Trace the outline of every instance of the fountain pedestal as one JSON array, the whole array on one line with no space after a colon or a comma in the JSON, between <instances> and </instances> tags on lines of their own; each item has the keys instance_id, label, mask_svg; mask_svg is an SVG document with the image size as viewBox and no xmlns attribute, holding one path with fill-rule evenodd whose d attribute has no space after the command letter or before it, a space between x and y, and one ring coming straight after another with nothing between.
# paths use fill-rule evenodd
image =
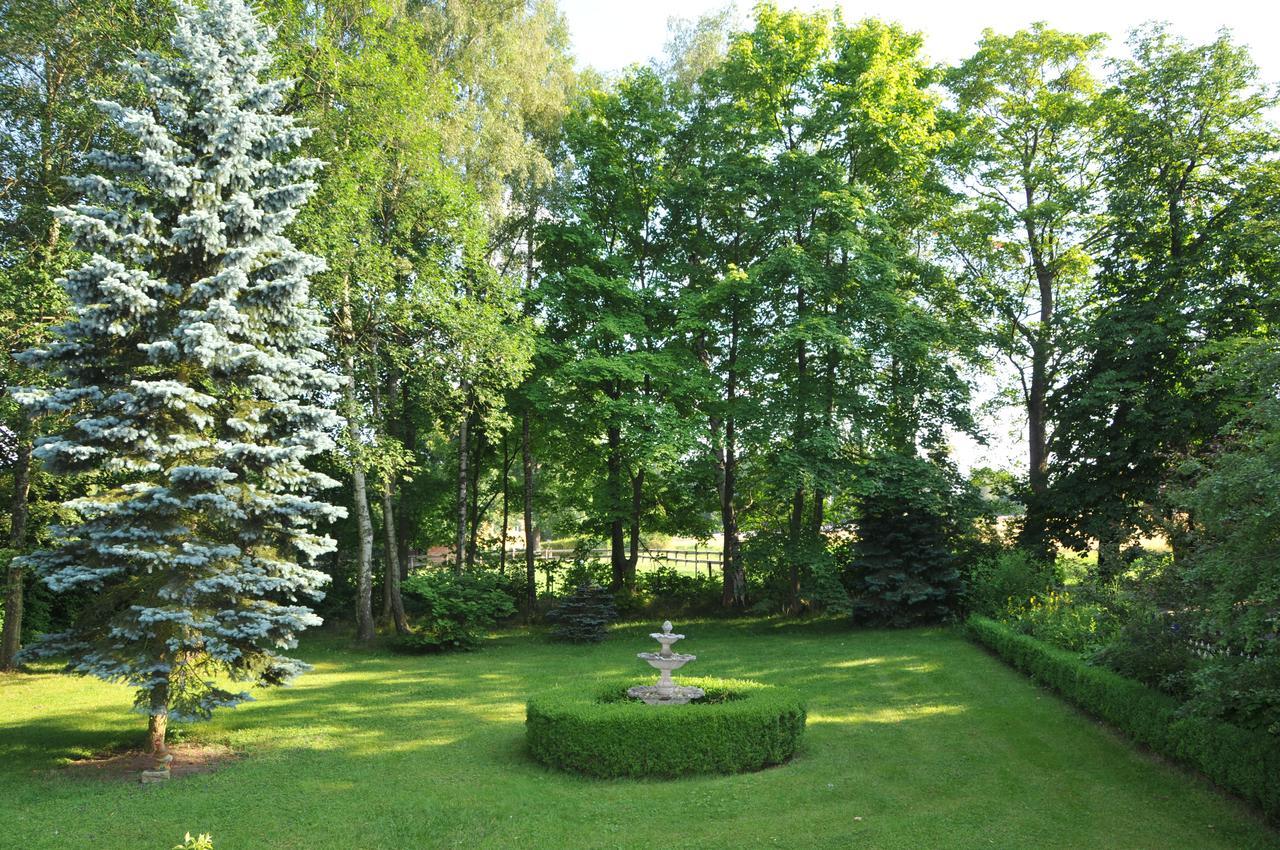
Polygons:
<instances>
[{"instance_id":1,"label":"fountain pedestal","mask_svg":"<svg viewBox=\"0 0 1280 850\"><path fill-rule=\"evenodd\" d=\"M637 657L644 660L661 673L657 685L630 687L627 695L651 705L674 705L683 704L706 695L704 691L698 687L676 685L671 676L671 672L696 659L694 655L673 652L670 646L685 636L672 633L672 622L665 621L661 633L651 633L651 637L658 641L661 647L660 652L639 652Z\"/></svg>"}]
</instances>

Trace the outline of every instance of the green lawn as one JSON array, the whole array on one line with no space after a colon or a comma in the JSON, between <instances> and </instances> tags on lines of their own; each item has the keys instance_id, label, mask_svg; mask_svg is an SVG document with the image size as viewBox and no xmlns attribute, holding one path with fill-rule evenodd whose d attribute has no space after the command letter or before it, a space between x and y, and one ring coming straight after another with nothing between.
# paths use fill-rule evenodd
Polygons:
<instances>
[{"instance_id":1,"label":"green lawn","mask_svg":"<svg viewBox=\"0 0 1280 850\"><path fill-rule=\"evenodd\" d=\"M595 674L643 673L633 653L650 648L645 627L620 628L604 644L586 649L548 643L542 636L514 633L488 640L480 652L443 657L409 657L351 650L342 642L318 639L303 651L317 669L293 686L188 731L190 739L228 744L244 756L216 772L153 786L66 777L56 770L58 761L127 743L142 729L126 689L49 674L0 678L0 848L169 849L187 830L211 832L217 848L509 848L698 846L876 848L1280 848L1280 839L1247 810L1187 774L1143 754L950 631L849 632L833 624L740 623L682 623L688 650L699 655L689 673L751 678L798 687L809 699L809 728L795 762L756 774L671 781L591 781L549 772L529 760L523 748L523 701L528 690Z\"/></svg>"}]
</instances>

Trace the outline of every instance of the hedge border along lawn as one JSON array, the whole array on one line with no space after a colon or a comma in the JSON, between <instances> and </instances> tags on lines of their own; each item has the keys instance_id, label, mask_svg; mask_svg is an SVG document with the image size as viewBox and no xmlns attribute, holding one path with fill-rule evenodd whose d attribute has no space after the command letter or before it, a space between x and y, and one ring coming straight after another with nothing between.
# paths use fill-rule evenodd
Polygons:
<instances>
[{"instance_id":1,"label":"hedge border along lawn","mask_svg":"<svg viewBox=\"0 0 1280 850\"><path fill-rule=\"evenodd\" d=\"M1214 782L1259 806L1272 822L1280 821L1280 746L1269 736L1226 723L1180 715L1178 702L1167 695L1106 669L1089 665L1074 654L1026 636L997 621L975 615L967 620L970 634L1017 669L1053 689L1079 707L1109 723L1156 752L1197 769Z\"/></svg>"},{"instance_id":2,"label":"hedge border along lawn","mask_svg":"<svg viewBox=\"0 0 1280 850\"><path fill-rule=\"evenodd\" d=\"M583 688L563 687L533 696L526 705L526 736L531 755L548 766L600 778L633 777L669 777L693 774L746 772L785 762L794 754L805 727L806 713L803 701L795 691L747 680L684 677L676 682L703 688L707 696L686 705L652 706L625 697L626 688L639 683L633 680L604 680Z\"/></svg>"}]
</instances>

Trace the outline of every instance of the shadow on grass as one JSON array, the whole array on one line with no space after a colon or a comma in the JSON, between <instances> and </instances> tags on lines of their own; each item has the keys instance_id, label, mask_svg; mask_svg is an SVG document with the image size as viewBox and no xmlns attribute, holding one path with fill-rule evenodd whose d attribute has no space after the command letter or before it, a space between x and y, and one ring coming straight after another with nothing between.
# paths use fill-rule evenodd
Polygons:
<instances>
[{"instance_id":1,"label":"shadow on grass","mask_svg":"<svg viewBox=\"0 0 1280 850\"><path fill-rule=\"evenodd\" d=\"M133 732L120 728L122 710L108 707L83 708L56 716L41 717L16 724L7 724L0 727L0 762L35 768L52 767L65 760L87 757L142 744L146 725L139 714L127 714L139 721L139 728Z\"/></svg>"}]
</instances>

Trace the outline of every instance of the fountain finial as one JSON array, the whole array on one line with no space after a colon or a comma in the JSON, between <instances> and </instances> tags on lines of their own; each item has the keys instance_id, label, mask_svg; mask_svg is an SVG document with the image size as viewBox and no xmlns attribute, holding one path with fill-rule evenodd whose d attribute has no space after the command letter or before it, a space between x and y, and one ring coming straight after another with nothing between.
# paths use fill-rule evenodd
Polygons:
<instances>
[{"instance_id":1,"label":"fountain finial","mask_svg":"<svg viewBox=\"0 0 1280 850\"><path fill-rule=\"evenodd\" d=\"M659 652L642 652L637 655L661 672L656 686L636 686L628 689L629 697L640 699L650 705L670 705L683 704L706 695L704 691L698 687L676 685L670 676L671 672L696 659L695 655L672 653L671 645L682 639L684 635L672 633L673 626L669 620L663 623L663 631L649 635L659 642L661 648Z\"/></svg>"}]
</instances>

